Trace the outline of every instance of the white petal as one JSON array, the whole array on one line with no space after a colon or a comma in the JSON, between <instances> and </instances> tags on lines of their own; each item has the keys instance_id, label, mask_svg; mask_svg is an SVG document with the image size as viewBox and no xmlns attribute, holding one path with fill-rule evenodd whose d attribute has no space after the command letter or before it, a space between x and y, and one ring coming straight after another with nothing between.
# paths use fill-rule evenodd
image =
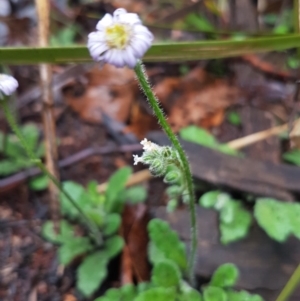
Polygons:
<instances>
[{"instance_id":1,"label":"white petal","mask_svg":"<svg viewBox=\"0 0 300 301\"><path fill-rule=\"evenodd\" d=\"M88 41L87 46L91 55L94 59L96 59L105 52L108 48L108 47L104 39L104 34L103 34L100 32L92 32L94 33L90 33L88 37Z\"/></svg>"},{"instance_id":2,"label":"white petal","mask_svg":"<svg viewBox=\"0 0 300 301\"><path fill-rule=\"evenodd\" d=\"M133 155L134 163L134 165L137 165L140 161L141 163L141 157L140 157L137 155Z\"/></svg>"},{"instance_id":3,"label":"white petal","mask_svg":"<svg viewBox=\"0 0 300 301\"><path fill-rule=\"evenodd\" d=\"M122 14L117 17L118 22L125 23L131 25L138 25L142 23L142 22L137 14L133 13L128 13L126 14Z\"/></svg>"},{"instance_id":4,"label":"white petal","mask_svg":"<svg viewBox=\"0 0 300 301\"><path fill-rule=\"evenodd\" d=\"M112 15L108 14L104 14L106 15L97 23L96 28L98 30L102 30L107 27L111 25L113 23L113 19Z\"/></svg>"},{"instance_id":5,"label":"white petal","mask_svg":"<svg viewBox=\"0 0 300 301\"><path fill-rule=\"evenodd\" d=\"M152 45L142 40L134 40L129 47L131 47L134 54L137 58L141 58L146 52L150 47Z\"/></svg>"},{"instance_id":6,"label":"white petal","mask_svg":"<svg viewBox=\"0 0 300 301\"><path fill-rule=\"evenodd\" d=\"M128 47L124 50L123 51L123 57L125 62L128 67L133 69L136 65L137 63L137 59L134 55L132 49Z\"/></svg>"},{"instance_id":7,"label":"white petal","mask_svg":"<svg viewBox=\"0 0 300 301\"><path fill-rule=\"evenodd\" d=\"M111 59L110 57L111 62L109 62L118 68L126 66L125 65L124 59L123 59L122 55L122 51L117 49L113 49L112 51L111 49Z\"/></svg>"},{"instance_id":8,"label":"white petal","mask_svg":"<svg viewBox=\"0 0 300 301\"><path fill-rule=\"evenodd\" d=\"M105 54L104 52L103 59L106 63L108 63L114 65L112 60L113 56L112 58L113 54L113 50L111 49L109 49Z\"/></svg>"},{"instance_id":9,"label":"white petal","mask_svg":"<svg viewBox=\"0 0 300 301\"><path fill-rule=\"evenodd\" d=\"M9 95L13 94L18 87L18 83L17 80L13 77L9 75L4 74L0 74L0 91L4 94L8 96Z\"/></svg>"},{"instance_id":10,"label":"white petal","mask_svg":"<svg viewBox=\"0 0 300 301\"><path fill-rule=\"evenodd\" d=\"M142 25L138 24L134 26L133 31L134 29L134 34L138 35L140 34L145 36L145 38L148 38L152 43L153 39L153 34L149 31L147 27L146 27Z\"/></svg>"},{"instance_id":11,"label":"white petal","mask_svg":"<svg viewBox=\"0 0 300 301\"><path fill-rule=\"evenodd\" d=\"M127 12L124 8L120 8L116 10L115 10L113 14L114 19L117 20L118 20L118 18L122 15L126 15L127 13Z\"/></svg>"}]
</instances>

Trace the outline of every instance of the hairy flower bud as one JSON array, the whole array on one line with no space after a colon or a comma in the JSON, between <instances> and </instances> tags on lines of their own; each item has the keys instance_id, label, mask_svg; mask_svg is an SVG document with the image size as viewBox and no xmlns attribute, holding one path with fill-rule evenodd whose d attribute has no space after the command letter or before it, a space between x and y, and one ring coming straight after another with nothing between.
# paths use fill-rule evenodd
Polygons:
<instances>
[{"instance_id":1,"label":"hairy flower bud","mask_svg":"<svg viewBox=\"0 0 300 301\"><path fill-rule=\"evenodd\" d=\"M182 188L180 186L176 185L171 185L173 186L168 187L166 191L170 199L177 198L179 197L182 192Z\"/></svg>"},{"instance_id":2,"label":"hairy flower bud","mask_svg":"<svg viewBox=\"0 0 300 301\"><path fill-rule=\"evenodd\" d=\"M149 168L152 173L157 176L160 176L165 174L167 168L163 161L158 158L154 160L151 163Z\"/></svg>"},{"instance_id":3,"label":"hairy flower bud","mask_svg":"<svg viewBox=\"0 0 300 301\"><path fill-rule=\"evenodd\" d=\"M164 182L170 184L175 184L179 182L181 178L180 172L177 170L172 170L168 172L167 173L164 178Z\"/></svg>"}]
</instances>

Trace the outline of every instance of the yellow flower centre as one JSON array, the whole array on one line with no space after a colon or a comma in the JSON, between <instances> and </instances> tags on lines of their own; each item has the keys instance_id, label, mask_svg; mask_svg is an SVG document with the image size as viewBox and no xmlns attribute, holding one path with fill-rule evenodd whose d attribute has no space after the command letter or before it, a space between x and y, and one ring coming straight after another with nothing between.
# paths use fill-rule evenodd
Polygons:
<instances>
[{"instance_id":1,"label":"yellow flower centre","mask_svg":"<svg viewBox=\"0 0 300 301\"><path fill-rule=\"evenodd\" d=\"M120 24L116 24L106 28L106 39L107 45L111 48L113 48L124 49L128 44L130 36L129 29L126 25Z\"/></svg>"}]
</instances>

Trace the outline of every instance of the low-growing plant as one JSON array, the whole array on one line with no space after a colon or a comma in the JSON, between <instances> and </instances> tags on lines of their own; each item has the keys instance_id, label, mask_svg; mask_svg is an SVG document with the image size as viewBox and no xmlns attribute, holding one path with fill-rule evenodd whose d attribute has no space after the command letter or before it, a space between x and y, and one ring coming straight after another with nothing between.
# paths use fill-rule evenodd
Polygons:
<instances>
[{"instance_id":1,"label":"low-growing plant","mask_svg":"<svg viewBox=\"0 0 300 301\"><path fill-rule=\"evenodd\" d=\"M209 283L203 286L198 290L192 287L186 282L187 272L187 264L188 262L186 252L185 245L179 238L177 233L171 229L167 222L157 219L152 219L148 225L148 229L150 240L148 248L149 259L153 267L150 281L141 283L136 286L131 284L120 287L107 290L105 295L94 300L95 301L191 301L264 301L259 295L252 295L245 291L237 291L233 288L237 281L239 276L239 272L235 265L228 263L221 265L213 274Z\"/></svg>"},{"instance_id":2,"label":"low-growing plant","mask_svg":"<svg viewBox=\"0 0 300 301\"><path fill-rule=\"evenodd\" d=\"M254 217L261 228L267 233L269 237L279 242L285 242L291 234L300 239L300 204L296 203L289 203L270 198L258 198L255 200L253 217L251 213L244 207L241 201L232 199L229 194L218 191L211 191L203 194L199 201L200 205L206 208L211 208L217 210L219 213L219 219L220 239L223 244L227 244L246 237L249 232L252 221Z\"/></svg>"},{"instance_id":3,"label":"low-growing plant","mask_svg":"<svg viewBox=\"0 0 300 301\"><path fill-rule=\"evenodd\" d=\"M246 237L249 231L251 225L252 219L251 214L243 207L242 202L232 199L229 194L223 193L219 191L210 191L202 196L199 201L200 205L206 208L211 208L217 210L219 213L219 219L220 239L223 244L227 244L238 240Z\"/></svg>"},{"instance_id":4,"label":"low-growing plant","mask_svg":"<svg viewBox=\"0 0 300 301\"><path fill-rule=\"evenodd\" d=\"M78 211L69 201L64 194L60 195L61 210L62 214L65 218L61 220L59 235L54 230L54 226L52 221L48 221L43 225L42 232L44 237L48 240L59 245L58 252L59 262L64 265L70 264L74 259L84 255L84 257L77 269L77 288L84 296L89 297L97 290L106 278L108 272L107 267L109 263L115 256L119 254L123 247L123 239L117 234L121 223L121 214L126 200L132 203L143 202L146 197L146 190L141 186L125 189L126 182L132 171L130 167L123 167L110 177L105 194L100 194L97 190L97 186L96 182L90 182L86 189L77 183L69 181L63 183L63 189L68 193L72 193L73 199L85 214L99 229L102 234L102 241L99 245L91 236L83 236L77 234L77 224L85 225L84 221Z\"/></svg>"},{"instance_id":5,"label":"low-growing plant","mask_svg":"<svg viewBox=\"0 0 300 301\"><path fill-rule=\"evenodd\" d=\"M0 157L1 155L0 164L0 176L7 176L19 171L25 168L31 167L35 164L29 160L27 155L22 145L16 135L12 134L5 134L2 132L0 132ZM21 127L21 131L25 138L29 146L35 153L38 158L41 158L44 154L44 149L43 144L39 144L39 131L37 127L33 124L27 124Z\"/></svg>"}]
</instances>

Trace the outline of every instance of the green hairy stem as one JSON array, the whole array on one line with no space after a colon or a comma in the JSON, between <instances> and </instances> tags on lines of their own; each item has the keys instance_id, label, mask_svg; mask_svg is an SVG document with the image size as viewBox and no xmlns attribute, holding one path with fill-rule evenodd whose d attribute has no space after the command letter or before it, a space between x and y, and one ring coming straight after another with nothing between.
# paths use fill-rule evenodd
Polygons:
<instances>
[{"instance_id":1,"label":"green hairy stem","mask_svg":"<svg viewBox=\"0 0 300 301\"><path fill-rule=\"evenodd\" d=\"M173 146L177 152L181 161L187 188L188 195L189 201L188 200L190 214L191 230L191 254L189 260L188 271L189 275L189 279L192 284L194 283L194 271L196 255L197 245L197 227L196 222L195 199L194 188L192 176L190 169L189 163L182 147L179 141L176 136L173 132L170 126L167 122L163 112L152 90L145 72L142 63L139 61L134 69L138 80L145 94L154 113L157 118L159 123L167 135Z\"/></svg>"}]
</instances>

